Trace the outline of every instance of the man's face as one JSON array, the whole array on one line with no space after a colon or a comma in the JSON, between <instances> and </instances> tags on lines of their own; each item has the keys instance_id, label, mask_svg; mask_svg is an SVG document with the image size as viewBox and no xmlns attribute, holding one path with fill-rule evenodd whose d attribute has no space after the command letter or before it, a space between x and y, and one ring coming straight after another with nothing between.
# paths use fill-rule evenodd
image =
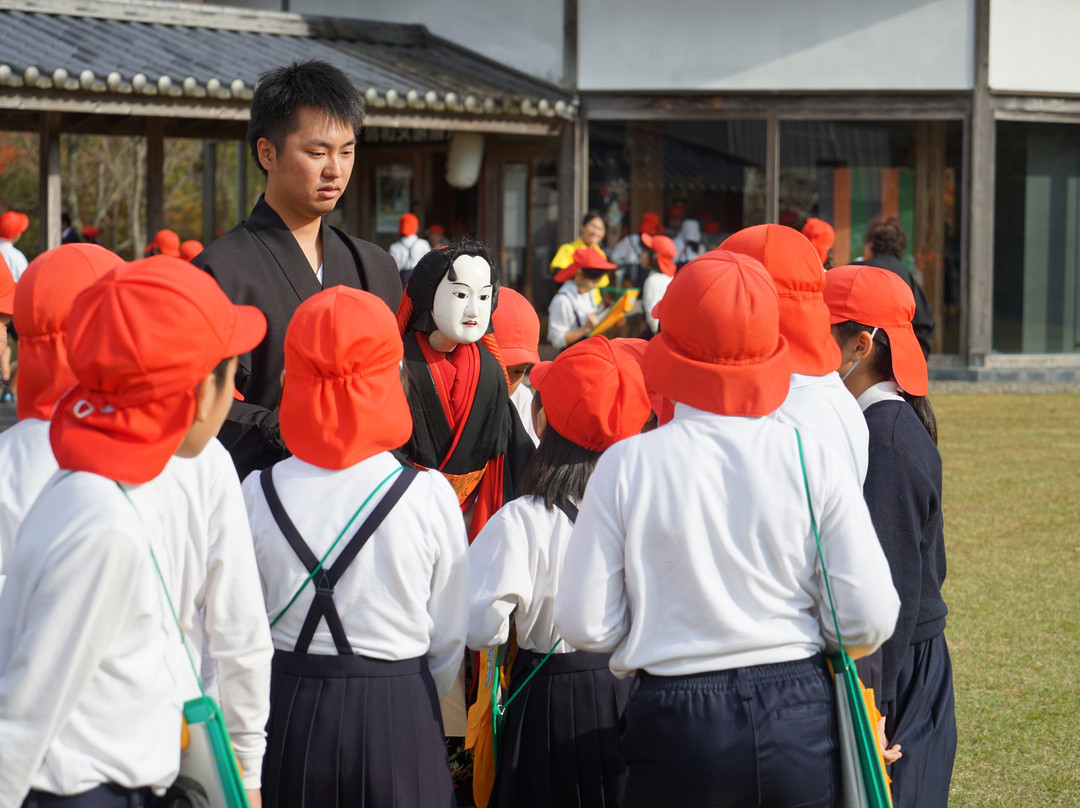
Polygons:
<instances>
[{"instance_id":1,"label":"man's face","mask_svg":"<svg viewBox=\"0 0 1080 808\"><path fill-rule=\"evenodd\" d=\"M261 163L267 171L267 201L279 214L286 213L292 217L309 220L318 218L333 210L346 188L353 168L356 142L354 132L346 122L329 119L315 108L303 106L297 112L299 127L287 136L279 152L268 139L259 139L257 147Z\"/></svg>"}]
</instances>

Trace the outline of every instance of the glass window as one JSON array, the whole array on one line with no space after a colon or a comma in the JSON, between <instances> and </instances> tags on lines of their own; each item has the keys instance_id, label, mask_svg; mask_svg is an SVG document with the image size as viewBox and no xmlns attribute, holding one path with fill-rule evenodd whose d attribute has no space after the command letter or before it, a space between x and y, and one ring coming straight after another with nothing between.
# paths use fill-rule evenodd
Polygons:
<instances>
[{"instance_id":1,"label":"glass window","mask_svg":"<svg viewBox=\"0 0 1080 808\"><path fill-rule=\"evenodd\" d=\"M636 232L644 212L657 213L671 236L678 236L685 220L697 221L702 248L712 248L736 230L765 221L765 121L740 120L589 122L589 208L602 211L607 223L606 248L612 248L627 232ZM688 223L684 233L695 229Z\"/></svg>"},{"instance_id":2,"label":"glass window","mask_svg":"<svg viewBox=\"0 0 1080 808\"><path fill-rule=\"evenodd\" d=\"M1080 351L1080 142L1076 125L1014 122L997 123L997 142L995 192L993 319L993 350L1011 353L1055 353Z\"/></svg>"},{"instance_id":3,"label":"glass window","mask_svg":"<svg viewBox=\"0 0 1080 808\"><path fill-rule=\"evenodd\" d=\"M901 260L921 283L935 313L934 351L958 354L961 309L959 188L962 159L961 122L925 121L900 122L782 121L780 128L780 222L799 228L808 216L826 219L837 230L831 265L839 266L862 258L866 225L877 216L897 216L908 235L908 247Z\"/></svg>"}]
</instances>

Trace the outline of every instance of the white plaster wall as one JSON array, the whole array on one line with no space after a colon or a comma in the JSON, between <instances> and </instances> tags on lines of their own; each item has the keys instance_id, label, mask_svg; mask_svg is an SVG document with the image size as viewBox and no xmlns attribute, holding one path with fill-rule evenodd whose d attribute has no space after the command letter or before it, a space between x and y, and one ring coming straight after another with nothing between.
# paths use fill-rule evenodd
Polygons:
<instances>
[{"instance_id":1,"label":"white plaster wall","mask_svg":"<svg viewBox=\"0 0 1080 808\"><path fill-rule=\"evenodd\" d=\"M1017 92L1080 93L1080 0L992 0L990 10L989 86L994 90Z\"/></svg>"},{"instance_id":2,"label":"white plaster wall","mask_svg":"<svg viewBox=\"0 0 1080 808\"><path fill-rule=\"evenodd\" d=\"M751 91L808 90L967 90L974 86L974 0L676 0L660 3L655 0L579 0L579 87L586 91L654 90ZM1080 0L1058 0L1061 4L1072 3L1080 13ZM1020 7L1024 0L1006 0Z\"/></svg>"}]
</instances>

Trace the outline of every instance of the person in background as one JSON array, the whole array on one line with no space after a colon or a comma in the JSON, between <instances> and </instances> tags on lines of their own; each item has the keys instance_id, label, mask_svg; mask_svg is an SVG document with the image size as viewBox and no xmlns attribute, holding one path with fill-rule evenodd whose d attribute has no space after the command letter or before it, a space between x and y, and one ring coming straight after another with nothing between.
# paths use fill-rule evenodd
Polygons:
<instances>
[{"instance_id":1,"label":"person in background","mask_svg":"<svg viewBox=\"0 0 1080 808\"><path fill-rule=\"evenodd\" d=\"M553 275L575 263L575 255L579 249L589 248L598 252L606 261L606 254L601 246L606 230L606 225L602 216L598 211L590 210L584 215L581 225L580 237L574 241L561 245L550 263L550 269ZM609 281L605 278L601 286L607 286Z\"/></svg>"},{"instance_id":2,"label":"person in background","mask_svg":"<svg viewBox=\"0 0 1080 808\"><path fill-rule=\"evenodd\" d=\"M400 239L389 247L389 253L397 265L400 274L403 288L407 283L409 276L420 259L432 249L428 241L418 236L419 221L417 216L409 211L400 216L399 227Z\"/></svg>"},{"instance_id":3,"label":"person in background","mask_svg":"<svg viewBox=\"0 0 1080 808\"><path fill-rule=\"evenodd\" d=\"M180 258L180 237L176 232L170 229L162 229L156 233L153 239L146 247L144 251L144 256L163 255L174 258Z\"/></svg>"},{"instance_id":4,"label":"person in background","mask_svg":"<svg viewBox=\"0 0 1080 808\"><path fill-rule=\"evenodd\" d=\"M699 222L694 219L683 219L674 241L677 248L676 265L681 266L706 252L702 241L702 235Z\"/></svg>"},{"instance_id":5,"label":"person in background","mask_svg":"<svg viewBox=\"0 0 1080 808\"><path fill-rule=\"evenodd\" d=\"M608 272L616 268L614 264L607 261L599 248L580 248L574 253L572 262L555 274L555 281L562 284L549 305L549 315L548 340L556 349L561 350L587 337L599 321L599 315L603 308L597 290L605 284Z\"/></svg>"},{"instance_id":6,"label":"person in background","mask_svg":"<svg viewBox=\"0 0 1080 808\"><path fill-rule=\"evenodd\" d=\"M249 355L241 356L237 387L245 400L236 401L219 437L232 456L242 479L252 470L266 467L287 456L278 425L284 334L293 312L301 302L324 288L340 285L362 288L379 296L393 312L401 300L401 282L394 261L377 245L350 236L326 223L324 217L334 210L351 177L364 110L363 96L341 70L317 59L275 68L261 75L252 97L248 133L251 155L266 178L266 189L246 220L206 247L191 263L209 272L234 302L255 305L268 316L267 338Z\"/></svg>"},{"instance_id":7,"label":"person in background","mask_svg":"<svg viewBox=\"0 0 1080 808\"><path fill-rule=\"evenodd\" d=\"M652 236L663 234L663 227L657 214L653 212L644 212L636 232L625 235L613 248L610 255L610 260L618 266L623 278L629 281L632 286L639 286L643 281L641 259L643 248L643 236L647 235Z\"/></svg>"},{"instance_id":8,"label":"person in background","mask_svg":"<svg viewBox=\"0 0 1080 808\"><path fill-rule=\"evenodd\" d=\"M666 211L666 235L673 238L677 236L680 231L685 214L685 208L681 203L677 202L668 207Z\"/></svg>"},{"instance_id":9,"label":"person in background","mask_svg":"<svg viewBox=\"0 0 1080 808\"><path fill-rule=\"evenodd\" d=\"M832 251L835 241L835 230L829 223L822 219L814 217L808 217L803 225L801 233L814 247L825 270L832 269Z\"/></svg>"},{"instance_id":10,"label":"person in background","mask_svg":"<svg viewBox=\"0 0 1080 808\"><path fill-rule=\"evenodd\" d=\"M438 472L404 468L392 451L407 441L413 425L398 369L404 353L393 316L378 297L366 292L338 285L314 295L298 307L286 333L284 385L280 410L282 435L293 456L247 478L244 488L274 646L267 752L262 770L266 808L301 806L453 808L454 798L438 700L450 690L462 660L468 611L465 530L453 489Z\"/></svg>"},{"instance_id":11,"label":"person in background","mask_svg":"<svg viewBox=\"0 0 1080 808\"><path fill-rule=\"evenodd\" d=\"M436 248L447 240L445 228L441 224L433 223L425 231L425 237L432 249Z\"/></svg>"},{"instance_id":12,"label":"person in background","mask_svg":"<svg viewBox=\"0 0 1080 808\"><path fill-rule=\"evenodd\" d=\"M538 350L539 345L540 325L539 319L532 305L523 295L507 287L500 287L499 305L492 313L492 322L495 334L506 368L509 385L510 400L517 413L523 428L535 446L540 442L533 425L532 411L533 389L524 382L531 368L540 361Z\"/></svg>"},{"instance_id":13,"label":"person in background","mask_svg":"<svg viewBox=\"0 0 1080 808\"><path fill-rule=\"evenodd\" d=\"M14 211L8 211L0 216L0 258L4 259L13 278L17 282L28 264L27 258L15 245L29 226L29 217L25 214Z\"/></svg>"},{"instance_id":14,"label":"person in background","mask_svg":"<svg viewBox=\"0 0 1080 808\"><path fill-rule=\"evenodd\" d=\"M0 403L14 403L14 395L11 389L11 361L12 351L8 339L8 326L12 318L14 295L16 284L4 258L0 255L0 339L4 343L0 347ZM4 540L0 537L0 549ZM2 566L2 554L0 554L0 566Z\"/></svg>"},{"instance_id":15,"label":"person in background","mask_svg":"<svg viewBox=\"0 0 1080 808\"><path fill-rule=\"evenodd\" d=\"M77 243L82 241L80 234L72 225L71 218L69 214L65 212L61 214L61 243Z\"/></svg>"},{"instance_id":16,"label":"person in background","mask_svg":"<svg viewBox=\"0 0 1080 808\"><path fill-rule=\"evenodd\" d=\"M832 332L841 352L839 368L847 387L865 416L869 431L869 464L863 491L901 603L895 631L882 647L880 711L885 717L886 756L891 759L892 797L894 808L946 808L957 741L951 660L944 632L948 610L941 591L946 575L946 551L943 530L941 457L937 447L937 425L929 398L926 362L912 325L917 304L906 282L895 272L872 266L845 266L828 271L824 295L831 314Z\"/></svg>"},{"instance_id":17,"label":"person in background","mask_svg":"<svg viewBox=\"0 0 1080 808\"><path fill-rule=\"evenodd\" d=\"M179 247L179 256L182 260L191 261L202 252L204 248L201 242L194 240L184 240Z\"/></svg>"},{"instance_id":18,"label":"person in background","mask_svg":"<svg viewBox=\"0 0 1080 808\"><path fill-rule=\"evenodd\" d=\"M660 322L654 314L657 305L663 297L676 271L675 259L677 248L673 240L663 235L651 236L643 235L642 240L647 250L643 255L642 266L650 269L643 285L642 294L646 325L644 338L649 339L660 331Z\"/></svg>"},{"instance_id":19,"label":"person in background","mask_svg":"<svg viewBox=\"0 0 1080 808\"><path fill-rule=\"evenodd\" d=\"M551 618L562 572L562 560L590 474L604 450L620 440L640 432L651 412L639 362L603 336L584 340L532 371L537 390L533 411L542 440L526 471L520 496L496 513L468 550L470 607L468 645L480 651L507 643L515 630L518 649L507 692L509 702L500 748L492 805L501 808L596 806L621 808L625 786L625 768L618 754L617 726L633 685L631 679L616 679L608 668L610 656L579 651L559 637Z\"/></svg>"},{"instance_id":20,"label":"person in background","mask_svg":"<svg viewBox=\"0 0 1080 808\"><path fill-rule=\"evenodd\" d=\"M100 245L100 232L98 228L91 225L88 225L83 228L81 233L83 242Z\"/></svg>"},{"instance_id":21,"label":"person in background","mask_svg":"<svg viewBox=\"0 0 1080 808\"><path fill-rule=\"evenodd\" d=\"M619 748L628 768L625 807L769 805L833 808L840 788L834 685L821 651L837 644L811 523L809 497L819 525L845 648L854 658L872 651L892 633L899 603L872 523L854 476L825 440L769 418L788 394L791 367L774 284L758 260L718 249L680 268L659 307L664 331L645 348L645 382L676 403L673 422L615 444L602 455L590 479L565 554L553 621L560 636L578 650L612 654L609 668L619 678L634 673L638 684L622 716Z\"/></svg>"},{"instance_id":22,"label":"person in background","mask_svg":"<svg viewBox=\"0 0 1080 808\"><path fill-rule=\"evenodd\" d=\"M902 262L909 238L896 217L878 217L868 225L864 241L864 265L884 268L900 276L912 292L915 302L915 309L912 321L913 328L925 358L929 356L932 344L935 321L934 312L920 284Z\"/></svg>"}]
</instances>

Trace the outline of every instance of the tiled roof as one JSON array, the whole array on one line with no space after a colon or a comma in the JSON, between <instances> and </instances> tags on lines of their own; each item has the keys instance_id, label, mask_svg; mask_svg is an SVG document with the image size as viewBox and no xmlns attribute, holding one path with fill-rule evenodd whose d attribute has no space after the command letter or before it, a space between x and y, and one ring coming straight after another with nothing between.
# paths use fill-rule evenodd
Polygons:
<instances>
[{"instance_id":1,"label":"tiled roof","mask_svg":"<svg viewBox=\"0 0 1080 808\"><path fill-rule=\"evenodd\" d=\"M0 87L71 93L200 98L222 103L248 99L261 72L297 60L320 58L342 69L364 93L370 108L548 118L573 118L577 112L577 102L561 89L518 73L430 34L423 26L335 20L275 12L261 12L189 3L138 2L134 0L0 0Z\"/></svg>"}]
</instances>

